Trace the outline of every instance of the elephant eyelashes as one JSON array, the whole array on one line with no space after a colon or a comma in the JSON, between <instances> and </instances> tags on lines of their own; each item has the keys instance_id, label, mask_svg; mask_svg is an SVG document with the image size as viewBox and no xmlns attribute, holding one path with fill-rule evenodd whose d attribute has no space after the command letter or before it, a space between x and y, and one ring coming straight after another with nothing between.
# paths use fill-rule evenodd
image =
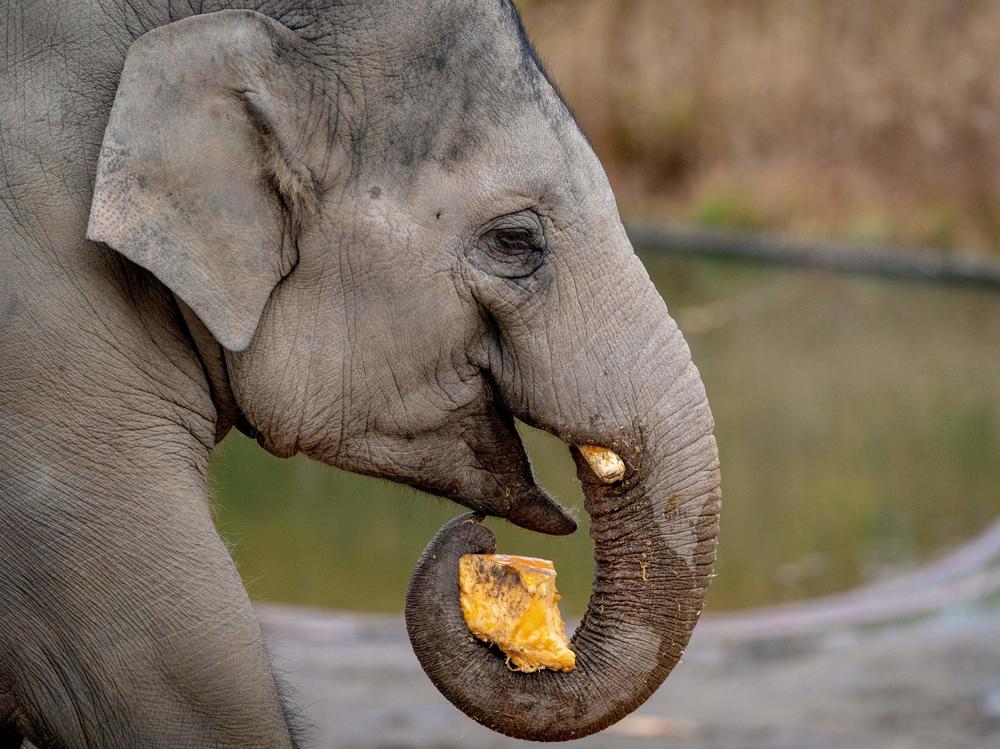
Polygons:
<instances>
[{"instance_id":1,"label":"elephant eyelashes","mask_svg":"<svg viewBox=\"0 0 1000 749\"><path fill-rule=\"evenodd\" d=\"M501 229L495 231L495 235L496 241L512 254L539 250L530 231L526 229L517 228L515 229Z\"/></svg>"},{"instance_id":2,"label":"elephant eyelashes","mask_svg":"<svg viewBox=\"0 0 1000 749\"><path fill-rule=\"evenodd\" d=\"M477 250L474 254L475 264L481 269L497 276L513 280L526 279L537 271L545 260L544 237L537 218L533 216L529 218L518 215L515 226L507 224L490 228L481 236ZM509 220L513 217L504 217Z\"/></svg>"}]
</instances>

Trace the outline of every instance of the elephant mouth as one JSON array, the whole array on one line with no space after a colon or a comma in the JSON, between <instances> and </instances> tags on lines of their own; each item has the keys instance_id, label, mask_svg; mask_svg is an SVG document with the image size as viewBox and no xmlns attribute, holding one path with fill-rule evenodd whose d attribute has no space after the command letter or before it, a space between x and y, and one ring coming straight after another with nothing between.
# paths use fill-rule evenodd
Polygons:
<instances>
[{"instance_id":1,"label":"elephant mouth","mask_svg":"<svg viewBox=\"0 0 1000 749\"><path fill-rule=\"evenodd\" d=\"M447 497L483 515L498 517L531 531L555 535L573 534L577 527L576 521L537 481L523 443L516 430L512 413L496 397L490 401L491 428L487 433L479 432L472 440L466 433L466 442L475 455L478 466L479 481L459 481L463 488L453 492L447 492ZM615 441L597 434L569 434L546 425L536 425L526 422L554 435L567 445L579 465L578 476L584 484L613 485L626 481L627 463L613 448L605 446Z\"/></svg>"}]
</instances>

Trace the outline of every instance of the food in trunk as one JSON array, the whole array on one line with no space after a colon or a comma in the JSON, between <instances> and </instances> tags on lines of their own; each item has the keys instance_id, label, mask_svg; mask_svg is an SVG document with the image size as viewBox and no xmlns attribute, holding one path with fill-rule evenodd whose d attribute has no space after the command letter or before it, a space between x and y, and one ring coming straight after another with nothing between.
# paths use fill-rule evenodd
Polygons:
<instances>
[{"instance_id":1,"label":"food in trunk","mask_svg":"<svg viewBox=\"0 0 1000 749\"><path fill-rule=\"evenodd\" d=\"M612 484L618 482L624 477L625 471L624 463L618 454L611 450L603 447L591 445L579 445L578 449L592 470L603 484Z\"/></svg>"},{"instance_id":2,"label":"food in trunk","mask_svg":"<svg viewBox=\"0 0 1000 749\"><path fill-rule=\"evenodd\" d=\"M526 557L497 554L467 554L459 557L459 576L460 602L465 622L474 636L500 648L508 656L508 664L515 670L533 672L543 668L567 672L575 669L575 654L571 649L557 605L556 572L551 561Z\"/></svg>"}]
</instances>

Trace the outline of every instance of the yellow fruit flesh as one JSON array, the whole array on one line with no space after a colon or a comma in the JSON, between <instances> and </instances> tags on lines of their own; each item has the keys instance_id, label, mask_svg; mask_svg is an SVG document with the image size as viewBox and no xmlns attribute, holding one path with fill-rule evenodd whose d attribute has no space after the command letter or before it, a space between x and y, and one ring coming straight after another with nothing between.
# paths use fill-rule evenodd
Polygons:
<instances>
[{"instance_id":1,"label":"yellow fruit flesh","mask_svg":"<svg viewBox=\"0 0 1000 749\"><path fill-rule=\"evenodd\" d=\"M567 672L575 669L575 654L571 649L557 605L559 598L555 584L556 574L552 561L509 555L469 554L459 558L460 603L465 621L474 636L499 647L508 657L508 663L515 670L531 672L544 668Z\"/></svg>"}]
</instances>

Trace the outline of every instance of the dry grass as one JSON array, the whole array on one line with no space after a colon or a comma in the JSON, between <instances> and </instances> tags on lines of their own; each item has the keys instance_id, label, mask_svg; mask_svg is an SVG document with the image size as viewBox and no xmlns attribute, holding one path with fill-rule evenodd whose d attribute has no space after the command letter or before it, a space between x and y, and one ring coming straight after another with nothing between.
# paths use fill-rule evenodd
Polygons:
<instances>
[{"instance_id":1,"label":"dry grass","mask_svg":"<svg viewBox=\"0 0 1000 749\"><path fill-rule=\"evenodd\" d=\"M940 0L839 0L727 0L521 0L522 16L541 56L607 166L626 215L665 216L708 223L788 230L804 235L980 248L1000 248L1000 1L963 2Z\"/></svg>"}]
</instances>

